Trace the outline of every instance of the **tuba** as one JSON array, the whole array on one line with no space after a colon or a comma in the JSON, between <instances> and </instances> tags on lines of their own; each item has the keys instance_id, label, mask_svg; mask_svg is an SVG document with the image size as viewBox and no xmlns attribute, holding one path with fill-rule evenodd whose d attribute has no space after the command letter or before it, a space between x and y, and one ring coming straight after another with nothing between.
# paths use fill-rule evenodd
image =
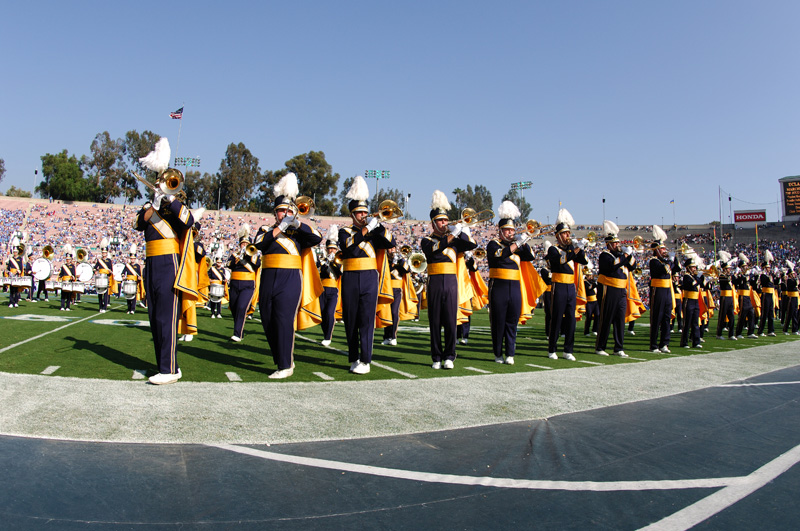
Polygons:
<instances>
[{"instance_id":1,"label":"tuba","mask_svg":"<svg viewBox=\"0 0 800 531\"><path fill-rule=\"evenodd\" d=\"M82 262L86 261L87 257L87 252L84 248L80 248L76 250L75 255L77 261Z\"/></svg>"},{"instance_id":2,"label":"tuba","mask_svg":"<svg viewBox=\"0 0 800 531\"><path fill-rule=\"evenodd\" d=\"M54 248L50 245L46 245L42 251L42 257L48 260L52 260L54 253Z\"/></svg>"},{"instance_id":3,"label":"tuba","mask_svg":"<svg viewBox=\"0 0 800 531\"><path fill-rule=\"evenodd\" d=\"M408 260L411 271L415 273L421 273L427 270L427 261L423 253L416 252L409 255Z\"/></svg>"}]
</instances>

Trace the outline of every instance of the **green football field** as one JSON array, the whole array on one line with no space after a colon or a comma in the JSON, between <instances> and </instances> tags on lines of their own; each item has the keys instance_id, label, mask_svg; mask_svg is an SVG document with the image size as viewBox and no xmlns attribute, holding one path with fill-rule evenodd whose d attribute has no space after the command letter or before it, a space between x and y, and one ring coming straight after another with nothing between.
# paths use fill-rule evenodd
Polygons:
<instances>
[{"instance_id":1,"label":"green football field","mask_svg":"<svg viewBox=\"0 0 800 531\"><path fill-rule=\"evenodd\" d=\"M603 357L594 354L594 337L583 336L583 323L579 321L576 335L575 362L548 359L542 311L518 331L516 364L512 366L495 363L491 348L488 312L483 310L473 314L469 344L457 346L458 356L454 370L432 370L426 312L422 312L419 322L401 322L397 346L382 346L382 330L376 331L372 371L364 376L350 375L342 323L335 325L331 347L323 347L321 329L317 327L298 332L295 344L295 373L288 381L311 382L392 379L437 378L494 373L498 374L625 363L640 363L668 356L648 352L649 315L645 314L635 325L635 335L625 335L625 351L631 358ZM112 298L111 311L101 314L97 312L97 295L88 295L70 312L59 311L59 300L52 296L49 302L28 303L23 300L18 308L8 308L8 293L1 296L0 371L4 372L118 380L142 379L156 372L155 358L145 309L139 307L133 316L125 314L125 300ZM230 382L277 381L266 378L275 368L257 313L246 323L244 339L238 343L231 342L233 322L227 309L223 308L224 319L210 319L210 311L198 308L199 334L189 343L179 342L178 361L185 381ZM716 322L714 318L702 349L679 349L679 336L674 333L671 342L672 356L698 355L797 340L800 336L785 336L776 320L777 336L733 341L715 339ZM606 350L613 350L611 341Z\"/></svg>"}]
</instances>

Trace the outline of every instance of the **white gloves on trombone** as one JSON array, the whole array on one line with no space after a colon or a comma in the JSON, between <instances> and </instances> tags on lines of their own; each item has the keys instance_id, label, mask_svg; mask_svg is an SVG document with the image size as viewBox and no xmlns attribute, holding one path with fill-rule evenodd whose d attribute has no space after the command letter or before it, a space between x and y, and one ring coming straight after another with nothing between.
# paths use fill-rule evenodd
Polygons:
<instances>
[{"instance_id":1,"label":"white gloves on trombone","mask_svg":"<svg viewBox=\"0 0 800 531\"><path fill-rule=\"evenodd\" d=\"M589 240L581 239L582 240L573 239L572 242L573 246L577 249L583 249L588 241Z\"/></svg>"},{"instance_id":2,"label":"white gloves on trombone","mask_svg":"<svg viewBox=\"0 0 800 531\"><path fill-rule=\"evenodd\" d=\"M292 227L299 228L300 222L298 218L294 216L288 215L283 218L283 219L278 226L278 228L281 232L285 232L287 228Z\"/></svg>"},{"instance_id":3,"label":"white gloves on trombone","mask_svg":"<svg viewBox=\"0 0 800 531\"><path fill-rule=\"evenodd\" d=\"M526 244L531 238L531 237L527 232L523 232L521 233L516 235L515 239L514 237L514 242L516 243L518 247L520 247Z\"/></svg>"},{"instance_id":4,"label":"white gloves on trombone","mask_svg":"<svg viewBox=\"0 0 800 531\"><path fill-rule=\"evenodd\" d=\"M450 234L454 237L458 237L461 233L463 229L462 225L461 223L457 223L454 225L450 226L449 230Z\"/></svg>"},{"instance_id":5,"label":"white gloves on trombone","mask_svg":"<svg viewBox=\"0 0 800 531\"><path fill-rule=\"evenodd\" d=\"M366 226L367 230L370 232L376 229L380 224L380 223L377 217L371 217L369 221Z\"/></svg>"},{"instance_id":6,"label":"white gloves on trombone","mask_svg":"<svg viewBox=\"0 0 800 531\"><path fill-rule=\"evenodd\" d=\"M470 226L463 226L461 232L461 233L466 235L469 237L471 237L471 231L469 227Z\"/></svg>"}]
</instances>

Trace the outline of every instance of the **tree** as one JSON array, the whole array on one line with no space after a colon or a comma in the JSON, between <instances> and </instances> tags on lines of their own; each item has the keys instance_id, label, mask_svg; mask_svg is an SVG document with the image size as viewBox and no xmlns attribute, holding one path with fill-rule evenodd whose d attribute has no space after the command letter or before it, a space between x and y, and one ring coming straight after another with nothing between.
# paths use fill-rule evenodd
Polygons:
<instances>
[{"instance_id":1,"label":"tree","mask_svg":"<svg viewBox=\"0 0 800 531\"><path fill-rule=\"evenodd\" d=\"M87 170L87 177L92 186L96 191L95 201L107 203L113 199L123 195L123 185L127 185L122 179L127 173L124 160L125 146L122 140L111 140L109 133L106 131L97 135L90 146L91 157L82 156L82 164ZM127 192L126 197L131 194Z\"/></svg>"},{"instance_id":2,"label":"tree","mask_svg":"<svg viewBox=\"0 0 800 531\"><path fill-rule=\"evenodd\" d=\"M304 154L298 155L285 162L285 168L274 172L267 172L259 186L259 204L270 206L264 210L271 210L274 199L272 188L282 177L291 172L296 173L300 194L310 196L314 200L317 214L326 216L335 215L337 211L335 201L340 175L332 172L332 166L326 161L324 151L311 151Z\"/></svg>"},{"instance_id":3,"label":"tree","mask_svg":"<svg viewBox=\"0 0 800 531\"><path fill-rule=\"evenodd\" d=\"M380 203L385 200L393 200L402 210L404 206L404 201L405 195L403 191L390 188L385 189L380 189L369 201L369 208L371 213L378 212Z\"/></svg>"},{"instance_id":4,"label":"tree","mask_svg":"<svg viewBox=\"0 0 800 531\"><path fill-rule=\"evenodd\" d=\"M84 177L84 173L77 158L73 155L69 156L66 149L58 154L47 154L41 157L42 163L42 172L44 179L40 184L36 186L36 191L44 198L50 197L57 199L72 201L79 201L90 200L92 191Z\"/></svg>"},{"instance_id":5,"label":"tree","mask_svg":"<svg viewBox=\"0 0 800 531\"><path fill-rule=\"evenodd\" d=\"M231 143L228 147L225 155L220 164L218 175L221 185L221 195L220 200L222 205L232 210L238 210L250 207L250 199L260 175L259 160L247 149L243 143L235 144Z\"/></svg>"},{"instance_id":6,"label":"tree","mask_svg":"<svg viewBox=\"0 0 800 531\"><path fill-rule=\"evenodd\" d=\"M471 185L467 185L466 191L460 188L453 189L453 194L455 199L451 205L452 207L448 215L452 219L457 219L461 218L461 211L465 208L472 208L477 212L493 209L493 205L491 192L484 185L478 185L473 189Z\"/></svg>"},{"instance_id":7,"label":"tree","mask_svg":"<svg viewBox=\"0 0 800 531\"><path fill-rule=\"evenodd\" d=\"M523 222L528 220L533 207L528 202L520 193L519 190L509 190L503 197L503 201L508 200L515 204L521 213L520 218Z\"/></svg>"},{"instance_id":8,"label":"tree","mask_svg":"<svg viewBox=\"0 0 800 531\"><path fill-rule=\"evenodd\" d=\"M9 197L18 197L29 198L31 197L31 193L27 191L21 189L17 189L13 184L6 193L5 195Z\"/></svg>"},{"instance_id":9,"label":"tree","mask_svg":"<svg viewBox=\"0 0 800 531\"><path fill-rule=\"evenodd\" d=\"M201 176L199 171L188 171L185 175L185 189L187 197L187 204L193 206L196 204L210 210L217 210L218 189L218 177L214 174L205 173Z\"/></svg>"},{"instance_id":10,"label":"tree","mask_svg":"<svg viewBox=\"0 0 800 531\"><path fill-rule=\"evenodd\" d=\"M0 182L2 182L6 172L4 159L0 158Z\"/></svg>"},{"instance_id":11,"label":"tree","mask_svg":"<svg viewBox=\"0 0 800 531\"><path fill-rule=\"evenodd\" d=\"M156 182L157 174L144 168L139 161L153 150L161 136L147 130L140 134L136 130L131 130L126 133L123 143L127 169L137 172L143 178L152 184ZM138 199L142 194L135 195L131 189L131 185L136 181L136 189L138 192L139 182L129 176L125 180L126 196L132 200ZM151 196L152 192L148 190L146 195Z\"/></svg>"}]
</instances>

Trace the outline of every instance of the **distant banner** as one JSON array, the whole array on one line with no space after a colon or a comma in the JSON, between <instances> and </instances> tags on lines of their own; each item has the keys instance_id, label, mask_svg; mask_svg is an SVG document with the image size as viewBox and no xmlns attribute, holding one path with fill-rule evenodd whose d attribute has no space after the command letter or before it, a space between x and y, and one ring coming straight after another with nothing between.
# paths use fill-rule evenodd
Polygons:
<instances>
[{"instance_id":1,"label":"distant banner","mask_svg":"<svg viewBox=\"0 0 800 531\"><path fill-rule=\"evenodd\" d=\"M746 211L734 212L734 220L736 223L755 222L766 222L766 210L761 210L759 211Z\"/></svg>"}]
</instances>

